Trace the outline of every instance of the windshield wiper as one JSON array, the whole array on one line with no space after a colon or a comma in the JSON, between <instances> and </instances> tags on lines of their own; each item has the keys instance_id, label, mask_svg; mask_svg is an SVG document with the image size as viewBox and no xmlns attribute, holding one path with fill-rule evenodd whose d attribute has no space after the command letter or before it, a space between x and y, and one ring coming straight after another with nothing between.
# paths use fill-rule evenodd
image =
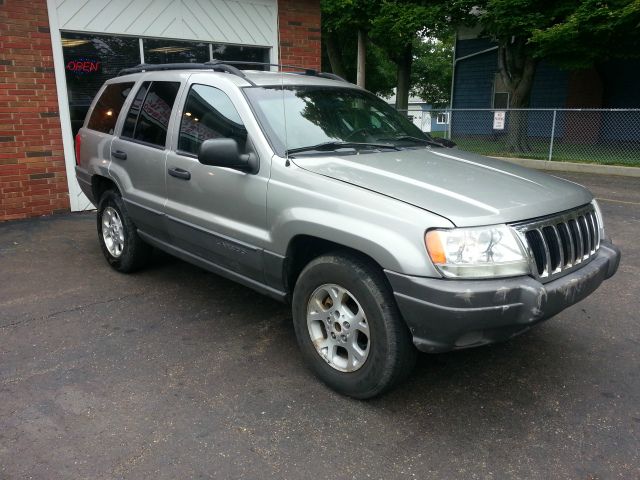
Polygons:
<instances>
[{"instance_id":1,"label":"windshield wiper","mask_svg":"<svg viewBox=\"0 0 640 480\"><path fill-rule=\"evenodd\" d=\"M435 140L407 135L401 135L396 137L388 138L382 138L379 140L400 141L411 141L419 143L422 143L426 145L431 145L441 147L443 147L443 144Z\"/></svg>"},{"instance_id":2,"label":"windshield wiper","mask_svg":"<svg viewBox=\"0 0 640 480\"><path fill-rule=\"evenodd\" d=\"M360 148L379 149L387 149L398 150L400 149L392 144L384 143L351 142L343 141L331 141L309 146L295 148L287 150L286 153L290 155L291 154L314 151L331 151L343 148L352 148L356 149Z\"/></svg>"}]
</instances>

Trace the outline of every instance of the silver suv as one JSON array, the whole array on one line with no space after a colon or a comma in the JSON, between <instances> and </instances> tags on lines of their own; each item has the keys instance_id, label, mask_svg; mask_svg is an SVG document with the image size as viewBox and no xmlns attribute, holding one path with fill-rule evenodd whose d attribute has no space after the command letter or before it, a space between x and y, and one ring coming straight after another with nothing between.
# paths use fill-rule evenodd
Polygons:
<instances>
[{"instance_id":1,"label":"silver suv","mask_svg":"<svg viewBox=\"0 0 640 480\"><path fill-rule=\"evenodd\" d=\"M446 146L420 131L404 116L367 91L328 75L308 70L302 74L239 70L233 65L217 62L194 65L144 65L123 72L101 88L76 139L77 178L84 192L97 207L98 239L108 263L119 272L129 272L146 264L152 246L291 305L295 331L304 359L319 377L338 392L364 399L384 392L409 374L417 351L440 352L482 345L513 337L586 297L617 270L621 253L605 238L601 213L591 193L578 184Z\"/></svg>"}]
</instances>

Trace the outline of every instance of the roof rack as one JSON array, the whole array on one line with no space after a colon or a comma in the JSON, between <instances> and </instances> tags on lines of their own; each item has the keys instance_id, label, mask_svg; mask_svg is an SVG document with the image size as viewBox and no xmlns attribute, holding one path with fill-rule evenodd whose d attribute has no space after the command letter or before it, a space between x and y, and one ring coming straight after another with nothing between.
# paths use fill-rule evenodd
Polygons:
<instances>
[{"instance_id":1,"label":"roof rack","mask_svg":"<svg viewBox=\"0 0 640 480\"><path fill-rule=\"evenodd\" d=\"M238 76L242 78L253 86L257 85L245 76L247 75L239 69L229 64L214 62L207 62L205 63L178 63L156 64L140 64L136 66L120 70L118 76L126 75L135 73L156 71L179 70L209 70L225 72Z\"/></svg>"},{"instance_id":2,"label":"roof rack","mask_svg":"<svg viewBox=\"0 0 640 480\"><path fill-rule=\"evenodd\" d=\"M215 59L204 63L177 63L155 64L140 64L136 66L123 69L119 71L118 76L126 75L135 73L156 71L179 70L210 70L229 73L240 77L253 86L257 85L248 78L244 72L234 65L260 66L286 68L292 69L301 71L295 73L347 82L346 80L332 73L320 72L316 70L298 66L281 64L247 61L227 61Z\"/></svg>"},{"instance_id":3,"label":"roof rack","mask_svg":"<svg viewBox=\"0 0 640 480\"><path fill-rule=\"evenodd\" d=\"M286 68L300 70L299 74L307 75L336 80L348 83L345 79L332 73L318 71L314 69L293 65L283 64L248 61L233 61L214 60L205 63L210 64L242 65L267 66L273 66L281 68Z\"/></svg>"}]
</instances>

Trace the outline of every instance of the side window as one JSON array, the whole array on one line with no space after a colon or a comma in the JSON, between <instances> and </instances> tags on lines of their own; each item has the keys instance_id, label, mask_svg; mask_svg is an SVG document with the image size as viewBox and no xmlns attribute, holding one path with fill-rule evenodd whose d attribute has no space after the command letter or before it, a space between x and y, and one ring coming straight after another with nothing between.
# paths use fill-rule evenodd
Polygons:
<instances>
[{"instance_id":1,"label":"side window","mask_svg":"<svg viewBox=\"0 0 640 480\"><path fill-rule=\"evenodd\" d=\"M171 113L180 84L179 82L153 82L146 89L144 83L135 98L127 117L123 131L122 136L157 146L164 147ZM142 107L138 102L142 100Z\"/></svg>"},{"instance_id":2,"label":"side window","mask_svg":"<svg viewBox=\"0 0 640 480\"><path fill-rule=\"evenodd\" d=\"M508 109L510 104L510 96L499 72L494 75L494 85L493 100L492 107L498 109Z\"/></svg>"},{"instance_id":3,"label":"side window","mask_svg":"<svg viewBox=\"0 0 640 480\"><path fill-rule=\"evenodd\" d=\"M111 84L106 87L94 108L87 124L87 128L112 135L121 109L134 84L133 82L119 83Z\"/></svg>"},{"instance_id":4,"label":"side window","mask_svg":"<svg viewBox=\"0 0 640 480\"><path fill-rule=\"evenodd\" d=\"M231 138L237 141L240 152L245 152L247 139L247 131L237 111L228 96L222 91L214 87L202 85L193 85L190 90L183 110L178 141L178 151L197 155L203 141L216 138Z\"/></svg>"},{"instance_id":5,"label":"side window","mask_svg":"<svg viewBox=\"0 0 640 480\"><path fill-rule=\"evenodd\" d=\"M135 126L139 116L142 104L145 98L151 82L143 82L135 96L124 123L121 136L129 138L133 138L135 129Z\"/></svg>"}]
</instances>

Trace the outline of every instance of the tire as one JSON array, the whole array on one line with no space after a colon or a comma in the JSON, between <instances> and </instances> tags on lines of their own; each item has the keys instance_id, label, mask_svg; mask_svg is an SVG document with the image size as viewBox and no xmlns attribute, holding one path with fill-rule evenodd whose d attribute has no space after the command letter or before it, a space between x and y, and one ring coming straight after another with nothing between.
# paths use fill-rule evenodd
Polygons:
<instances>
[{"instance_id":1,"label":"tire","mask_svg":"<svg viewBox=\"0 0 640 480\"><path fill-rule=\"evenodd\" d=\"M337 252L314 259L304 268L295 285L292 303L293 320L297 339L305 360L318 377L337 392L359 399L372 398L390 389L406 378L412 370L416 357L416 351L409 331L400 314L391 291L380 268L365 258L346 252Z\"/></svg>"},{"instance_id":2,"label":"tire","mask_svg":"<svg viewBox=\"0 0 640 480\"><path fill-rule=\"evenodd\" d=\"M102 196L99 203L97 213L97 229L100 246L105 257L112 268L123 273L129 273L139 269L146 265L151 257L152 247L141 240L137 233L137 229L128 214L120 193L114 190L107 190Z\"/></svg>"}]
</instances>

